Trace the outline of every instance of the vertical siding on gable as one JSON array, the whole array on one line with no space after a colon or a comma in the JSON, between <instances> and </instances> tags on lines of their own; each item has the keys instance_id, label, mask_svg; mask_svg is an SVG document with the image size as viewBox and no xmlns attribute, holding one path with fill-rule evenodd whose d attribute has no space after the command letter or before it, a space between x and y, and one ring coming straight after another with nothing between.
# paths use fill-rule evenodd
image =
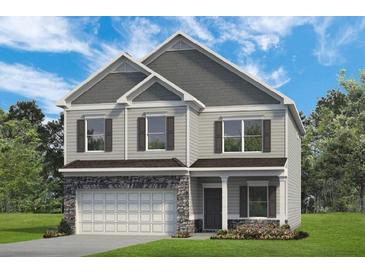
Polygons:
<instances>
[{"instance_id":1,"label":"vertical siding on gable","mask_svg":"<svg viewBox=\"0 0 365 274\"><path fill-rule=\"evenodd\" d=\"M67 156L67 164L75 160L103 160L124 159L124 109L115 109L113 110L66 110L67 114L66 126L67 138L66 146L65 148ZM112 152L77 152L77 139L76 124L78 119L84 119L85 116L96 116L94 115L102 116L113 119L113 141Z\"/></svg>"},{"instance_id":2,"label":"vertical siding on gable","mask_svg":"<svg viewBox=\"0 0 365 274\"><path fill-rule=\"evenodd\" d=\"M199 153L199 115L197 111L191 108L190 109L190 165L191 165L198 159Z\"/></svg>"},{"instance_id":3,"label":"vertical siding on gable","mask_svg":"<svg viewBox=\"0 0 365 274\"><path fill-rule=\"evenodd\" d=\"M290 114L289 113L288 122L288 162L287 166L288 170L288 176L287 180L288 186L288 220L289 224L293 229L299 226L301 222L301 140L299 136L294 122Z\"/></svg>"},{"instance_id":4,"label":"vertical siding on gable","mask_svg":"<svg viewBox=\"0 0 365 274\"><path fill-rule=\"evenodd\" d=\"M285 110L274 110L270 111L253 111L221 112L204 112L199 115L199 158L223 158L246 157L285 157ZM255 153L251 152L235 153L224 153L218 154L214 153L214 121L220 120L223 117L239 117L246 118L258 117L258 119L271 119L271 152L267 153Z\"/></svg>"},{"instance_id":5,"label":"vertical siding on gable","mask_svg":"<svg viewBox=\"0 0 365 274\"><path fill-rule=\"evenodd\" d=\"M177 158L186 165L186 106L181 107L175 107L153 108L132 108L128 109L128 159L166 159ZM147 114L153 114L156 113L160 113L167 116L175 116L175 149L171 151L164 150L154 151L137 151L137 118L145 116Z\"/></svg>"}]
</instances>

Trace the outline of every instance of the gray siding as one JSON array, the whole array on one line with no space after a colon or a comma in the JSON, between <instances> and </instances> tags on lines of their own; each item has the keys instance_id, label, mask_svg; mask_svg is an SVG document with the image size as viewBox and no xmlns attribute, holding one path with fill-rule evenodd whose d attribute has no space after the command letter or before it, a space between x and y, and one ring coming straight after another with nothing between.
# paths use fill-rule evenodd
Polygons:
<instances>
[{"instance_id":1,"label":"gray siding","mask_svg":"<svg viewBox=\"0 0 365 274\"><path fill-rule=\"evenodd\" d=\"M199 119L199 158L224 158L247 157L285 157L285 110L274 110L272 111L255 111L223 112L204 112L200 114ZM230 153L222 153L218 154L214 153L214 121L220 120L223 117L239 117L244 119L246 117L258 117L258 119L271 119L271 152L269 153L238 152Z\"/></svg>"},{"instance_id":2,"label":"gray siding","mask_svg":"<svg viewBox=\"0 0 365 274\"><path fill-rule=\"evenodd\" d=\"M159 83L155 83L135 98L134 99L133 101L180 101L181 99L180 97L169 90L160 84Z\"/></svg>"},{"instance_id":3,"label":"gray siding","mask_svg":"<svg viewBox=\"0 0 365 274\"><path fill-rule=\"evenodd\" d=\"M199 113L191 108L190 109L190 165L192 164L198 159L199 155Z\"/></svg>"},{"instance_id":4,"label":"gray siding","mask_svg":"<svg viewBox=\"0 0 365 274\"><path fill-rule=\"evenodd\" d=\"M288 186L288 220L289 224L293 229L299 226L301 222L301 140L299 136L294 121L289 113L288 126L288 176L287 180Z\"/></svg>"},{"instance_id":5,"label":"gray siding","mask_svg":"<svg viewBox=\"0 0 365 274\"><path fill-rule=\"evenodd\" d=\"M184 50L180 51L167 51L149 64L149 67L191 94L208 106L237 105L262 104L278 104L279 102L272 97L216 62L202 53L196 50Z\"/></svg>"},{"instance_id":6,"label":"gray siding","mask_svg":"<svg viewBox=\"0 0 365 274\"><path fill-rule=\"evenodd\" d=\"M66 164L75 160L92 160L115 159L124 159L124 113L123 109L117 109L113 110L94 110L96 111L75 110L71 111L67 110L67 116L66 127L67 137L66 146L67 162ZM112 152L77 152L76 142L77 138L76 127L76 121L79 119L84 119L84 116L93 116L98 115L113 119L113 143Z\"/></svg>"},{"instance_id":7,"label":"gray siding","mask_svg":"<svg viewBox=\"0 0 365 274\"><path fill-rule=\"evenodd\" d=\"M105 77L89 89L74 100L73 99L72 104L82 104L105 103L115 103L117 99L141 81L146 78L146 75L140 72L132 72L130 73L110 73Z\"/></svg>"},{"instance_id":8,"label":"gray siding","mask_svg":"<svg viewBox=\"0 0 365 274\"><path fill-rule=\"evenodd\" d=\"M128 109L128 159L159 159L176 158L186 164L186 106L180 107L151 108L138 108ZM175 116L175 149L171 151L152 151L137 151L137 118L142 117L147 114L152 114L155 113L160 113L167 116Z\"/></svg>"},{"instance_id":9,"label":"gray siding","mask_svg":"<svg viewBox=\"0 0 365 274\"><path fill-rule=\"evenodd\" d=\"M239 205L240 186L246 185L247 181L269 181L269 185L277 185L276 194L276 210L277 218L279 218L280 208L279 209L280 203L280 194L279 189L278 178L272 177L230 177L228 181L228 211L229 219L239 218L240 204Z\"/></svg>"},{"instance_id":10,"label":"gray siding","mask_svg":"<svg viewBox=\"0 0 365 274\"><path fill-rule=\"evenodd\" d=\"M277 218L279 218L280 210L280 194L279 187L278 178L272 177L230 177L228 180L228 219L239 219L240 201L240 186L246 185L247 181L269 181L269 185L277 185L276 196L276 210ZM192 177L190 184L190 204L189 202L190 210L190 214L194 214L196 218L203 218L202 213L203 215L203 184L214 183L221 183L221 179L214 177Z\"/></svg>"},{"instance_id":11,"label":"gray siding","mask_svg":"<svg viewBox=\"0 0 365 274\"><path fill-rule=\"evenodd\" d=\"M203 218L202 213L203 215L203 200L202 195L203 197L203 190L202 185L199 181L198 183L198 178L192 177L190 179L190 186L189 205L189 209L190 219L194 219L192 215L194 215L195 219L202 218Z\"/></svg>"}]
</instances>

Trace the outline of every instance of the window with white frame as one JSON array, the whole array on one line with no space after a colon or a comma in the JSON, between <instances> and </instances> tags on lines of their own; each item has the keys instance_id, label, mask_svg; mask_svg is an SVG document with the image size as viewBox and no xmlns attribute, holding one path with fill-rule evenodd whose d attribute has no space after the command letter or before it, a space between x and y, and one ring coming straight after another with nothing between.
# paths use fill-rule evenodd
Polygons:
<instances>
[{"instance_id":1,"label":"window with white frame","mask_svg":"<svg viewBox=\"0 0 365 274\"><path fill-rule=\"evenodd\" d=\"M224 152L262 152L262 120L223 120L224 135L223 142Z\"/></svg>"},{"instance_id":2,"label":"window with white frame","mask_svg":"<svg viewBox=\"0 0 365 274\"><path fill-rule=\"evenodd\" d=\"M87 147L87 151L104 151L105 141L105 120L102 118L89 118L87 119L86 120L86 129Z\"/></svg>"},{"instance_id":3,"label":"window with white frame","mask_svg":"<svg viewBox=\"0 0 365 274\"><path fill-rule=\"evenodd\" d=\"M249 186L248 189L248 217L267 217L268 215L268 187L266 186Z\"/></svg>"},{"instance_id":4,"label":"window with white frame","mask_svg":"<svg viewBox=\"0 0 365 274\"><path fill-rule=\"evenodd\" d=\"M147 139L148 150L163 149L167 148L166 147L166 117L164 116L151 116L146 118L147 126L147 136L146 141Z\"/></svg>"}]
</instances>

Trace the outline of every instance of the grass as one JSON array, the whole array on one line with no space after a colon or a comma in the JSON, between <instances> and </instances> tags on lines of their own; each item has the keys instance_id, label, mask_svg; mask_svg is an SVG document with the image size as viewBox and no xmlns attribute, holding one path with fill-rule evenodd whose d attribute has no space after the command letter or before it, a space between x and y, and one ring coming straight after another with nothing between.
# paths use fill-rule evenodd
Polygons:
<instances>
[{"instance_id":1,"label":"grass","mask_svg":"<svg viewBox=\"0 0 365 274\"><path fill-rule=\"evenodd\" d=\"M62 218L62 214L42 214L20 213L13 213L9 214L5 213L0 213L0 243L7 243L38 239L42 238L44 232L48 229L52 229L56 228Z\"/></svg>"},{"instance_id":2,"label":"grass","mask_svg":"<svg viewBox=\"0 0 365 274\"><path fill-rule=\"evenodd\" d=\"M302 225L299 229L307 232L311 235L307 239L286 241L261 240L203 240L169 239L156 241L145 244L141 244L97 254L91 256L109 256L172 257L189 256L193 257L198 256L208 257L215 256L240 257L245 256L281 256L285 257L290 256L365 256L365 215L360 213L332 213L328 214L308 214L302 215Z\"/></svg>"}]
</instances>

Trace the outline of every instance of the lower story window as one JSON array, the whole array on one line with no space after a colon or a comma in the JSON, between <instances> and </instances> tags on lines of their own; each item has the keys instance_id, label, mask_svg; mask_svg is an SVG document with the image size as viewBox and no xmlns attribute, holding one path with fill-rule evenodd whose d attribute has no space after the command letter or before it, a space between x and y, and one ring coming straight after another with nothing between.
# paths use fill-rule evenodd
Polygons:
<instances>
[{"instance_id":1,"label":"lower story window","mask_svg":"<svg viewBox=\"0 0 365 274\"><path fill-rule=\"evenodd\" d=\"M268 215L268 187L266 186L249 186L248 190L249 212L249 217L267 217Z\"/></svg>"}]
</instances>

